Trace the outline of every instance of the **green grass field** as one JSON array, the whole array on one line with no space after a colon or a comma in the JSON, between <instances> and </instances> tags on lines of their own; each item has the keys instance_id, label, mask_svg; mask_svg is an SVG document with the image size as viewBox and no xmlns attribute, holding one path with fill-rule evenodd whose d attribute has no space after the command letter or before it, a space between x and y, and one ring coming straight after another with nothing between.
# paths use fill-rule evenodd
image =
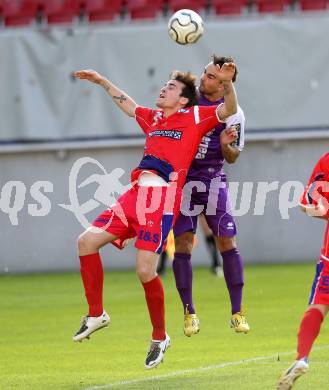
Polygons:
<instances>
[{"instance_id":1,"label":"green grass field","mask_svg":"<svg viewBox=\"0 0 329 390\"><path fill-rule=\"evenodd\" d=\"M274 389L277 377L294 358L297 328L306 303L313 276L313 265L246 266L246 282L244 302L248 310L247 317L252 329L249 335L233 333L228 324L230 313L229 302L224 280L215 277L206 269L196 269L194 276L194 290L195 302L201 322L201 333L189 339L183 335L182 328L183 313L175 287L171 269L166 272L165 281L167 330L172 340L172 347L167 351L164 363L154 370L146 371L143 366L150 335L150 325L142 288L133 272L111 272L106 274L104 295L105 307L112 317L110 327L93 335L90 340L82 343L73 343L71 337L78 327L86 308L79 274L56 274L0 277L1 336L0 341L0 389L121 389L228 389L235 388L241 390ZM296 389L328 389L328 364L329 344L328 325L325 323L312 355L310 372L297 383Z\"/></svg>"}]
</instances>

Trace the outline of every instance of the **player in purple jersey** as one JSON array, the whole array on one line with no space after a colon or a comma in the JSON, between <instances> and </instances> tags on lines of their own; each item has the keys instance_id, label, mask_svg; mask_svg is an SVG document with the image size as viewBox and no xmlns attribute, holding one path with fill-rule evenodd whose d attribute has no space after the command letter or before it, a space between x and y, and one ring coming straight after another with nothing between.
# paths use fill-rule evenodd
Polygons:
<instances>
[{"instance_id":1,"label":"player in purple jersey","mask_svg":"<svg viewBox=\"0 0 329 390\"><path fill-rule=\"evenodd\" d=\"M237 332L247 333L250 329L241 307L243 285L244 287L243 262L236 245L236 225L230 210L230 205L226 175L223 170L224 162L234 163L237 159L244 146L244 124L245 120L243 112L239 106L237 114L227 118L226 123L220 124L204 136L201 142L197 153L188 173L184 193L181 212L174 227L175 243L175 254L173 264L173 269L176 281L176 286L182 300L184 311L184 332L187 337L199 332L199 320L196 314L192 297L192 272L191 257L198 215L203 213L210 228L214 234L216 243L223 260L223 271L231 302L232 315L230 325ZM220 57L213 55L213 61L206 66L200 81L200 94L199 103L203 105L217 105L221 103L225 95L225 90L218 76L219 69L226 62L235 62L231 57ZM236 132L236 139L233 144L229 136L232 132ZM232 80L236 80L237 70Z\"/></svg>"}]
</instances>

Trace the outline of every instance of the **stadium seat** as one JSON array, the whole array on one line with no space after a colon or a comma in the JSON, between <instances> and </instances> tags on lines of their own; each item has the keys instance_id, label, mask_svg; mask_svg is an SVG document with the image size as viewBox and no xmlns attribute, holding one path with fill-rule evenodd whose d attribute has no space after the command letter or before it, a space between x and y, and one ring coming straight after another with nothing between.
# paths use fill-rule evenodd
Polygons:
<instances>
[{"instance_id":1,"label":"stadium seat","mask_svg":"<svg viewBox=\"0 0 329 390\"><path fill-rule=\"evenodd\" d=\"M154 19L158 13L162 13L164 0L127 0L126 8L128 13L132 19Z\"/></svg>"},{"instance_id":2,"label":"stadium seat","mask_svg":"<svg viewBox=\"0 0 329 390\"><path fill-rule=\"evenodd\" d=\"M255 0L256 7L258 12L261 13L280 13L284 12L287 6L291 4L291 0Z\"/></svg>"},{"instance_id":3,"label":"stadium seat","mask_svg":"<svg viewBox=\"0 0 329 390\"><path fill-rule=\"evenodd\" d=\"M42 6L44 14L49 24L66 23L71 23L75 17L79 15L80 11L80 4L79 0L42 0Z\"/></svg>"},{"instance_id":4,"label":"stadium seat","mask_svg":"<svg viewBox=\"0 0 329 390\"><path fill-rule=\"evenodd\" d=\"M0 23L2 23L3 17L3 0L0 0Z\"/></svg>"},{"instance_id":5,"label":"stadium seat","mask_svg":"<svg viewBox=\"0 0 329 390\"><path fill-rule=\"evenodd\" d=\"M106 21L113 20L115 16L119 15L121 11L122 5L122 0L85 0L85 12L87 13L89 21Z\"/></svg>"},{"instance_id":6,"label":"stadium seat","mask_svg":"<svg viewBox=\"0 0 329 390\"><path fill-rule=\"evenodd\" d=\"M35 20L36 15L37 17L38 6L35 0L2 0L2 14L5 26L17 26L28 25Z\"/></svg>"},{"instance_id":7,"label":"stadium seat","mask_svg":"<svg viewBox=\"0 0 329 390\"><path fill-rule=\"evenodd\" d=\"M302 11L315 11L326 10L328 5L328 1L326 0L300 0L300 7Z\"/></svg>"},{"instance_id":8,"label":"stadium seat","mask_svg":"<svg viewBox=\"0 0 329 390\"><path fill-rule=\"evenodd\" d=\"M247 6L248 4L248 0L212 0L212 5L214 10L216 14L221 15L228 15L241 14L243 8Z\"/></svg>"},{"instance_id":9,"label":"stadium seat","mask_svg":"<svg viewBox=\"0 0 329 390\"><path fill-rule=\"evenodd\" d=\"M181 9L191 9L197 12L201 11L202 9L206 7L207 0L169 0L168 2L168 6L170 11L175 12Z\"/></svg>"}]
</instances>

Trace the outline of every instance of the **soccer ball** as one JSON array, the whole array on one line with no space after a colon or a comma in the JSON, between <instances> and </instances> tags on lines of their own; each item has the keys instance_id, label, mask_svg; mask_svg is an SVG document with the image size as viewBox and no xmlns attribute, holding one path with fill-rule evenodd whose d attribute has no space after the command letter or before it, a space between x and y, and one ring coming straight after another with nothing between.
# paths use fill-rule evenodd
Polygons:
<instances>
[{"instance_id":1,"label":"soccer ball","mask_svg":"<svg viewBox=\"0 0 329 390\"><path fill-rule=\"evenodd\" d=\"M168 23L168 28L169 36L177 43L183 45L196 43L203 34L204 30L203 21L199 14L192 10L186 9L181 9L172 15Z\"/></svg>"}]
</instances>

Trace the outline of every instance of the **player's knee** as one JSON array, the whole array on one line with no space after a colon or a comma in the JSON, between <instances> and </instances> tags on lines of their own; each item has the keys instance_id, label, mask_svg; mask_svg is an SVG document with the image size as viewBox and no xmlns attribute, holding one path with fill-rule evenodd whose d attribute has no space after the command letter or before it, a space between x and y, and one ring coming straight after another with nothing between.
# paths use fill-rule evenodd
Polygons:
<instances>
[{"instance_id":1,"label":"player's knee","mask_svg":"<svg viewBox=\"0 0 329 390\"><path fill-rule=\"evenodd\" d=\"M308 310L311 309L316 309L321 312L324 318L326 316L329 310L329 306L328 305L320 304L314 304L310 305Z\"/></svg>"},{"instance_id":2,"label":"player's knee","mask_svg":"<svg viewBox=\"0 0 329 390\"><path fill-rule=\"evenodd\" d=\"M83 232L78 238L78 243L77 241L79 253L80 255L84 255L88 254L95 253L98 249L93 242L93 241L88 234L89 233Z\"/></svg>"},{"instance_id":3,"label":"player's knee","mask_svg":"<svg viewBox=\"0 0 329 390\"><path fill-rule=\"evenodd\" d=\"M136 270L138 277L142 283L146 283L152 280L156 275L155 271L146 265L139 265Z\"/></svg>"},{"instance_id":4,"label":"player's knee","mask_svg":"<svg viewBox=\"0 0 329 390\"><path fill-rule=\"evenodd\" d=\"M236 240L235 236L233 237L216 237L216 240L217 246L220 252L222 253L233 249L236 248Z\"/></svg>"},{"instance_id":5,"label":"player's knee","mask_svg":"<svg viewBox=\"0 0 329 390\"><path fill-rule=\"evenodd\" d=\"M194 238L194 234L192 232L188 232L181 235L182 236L175 237L175 252L180 253L192 254Z\"/></svg>"}]
</instances>

